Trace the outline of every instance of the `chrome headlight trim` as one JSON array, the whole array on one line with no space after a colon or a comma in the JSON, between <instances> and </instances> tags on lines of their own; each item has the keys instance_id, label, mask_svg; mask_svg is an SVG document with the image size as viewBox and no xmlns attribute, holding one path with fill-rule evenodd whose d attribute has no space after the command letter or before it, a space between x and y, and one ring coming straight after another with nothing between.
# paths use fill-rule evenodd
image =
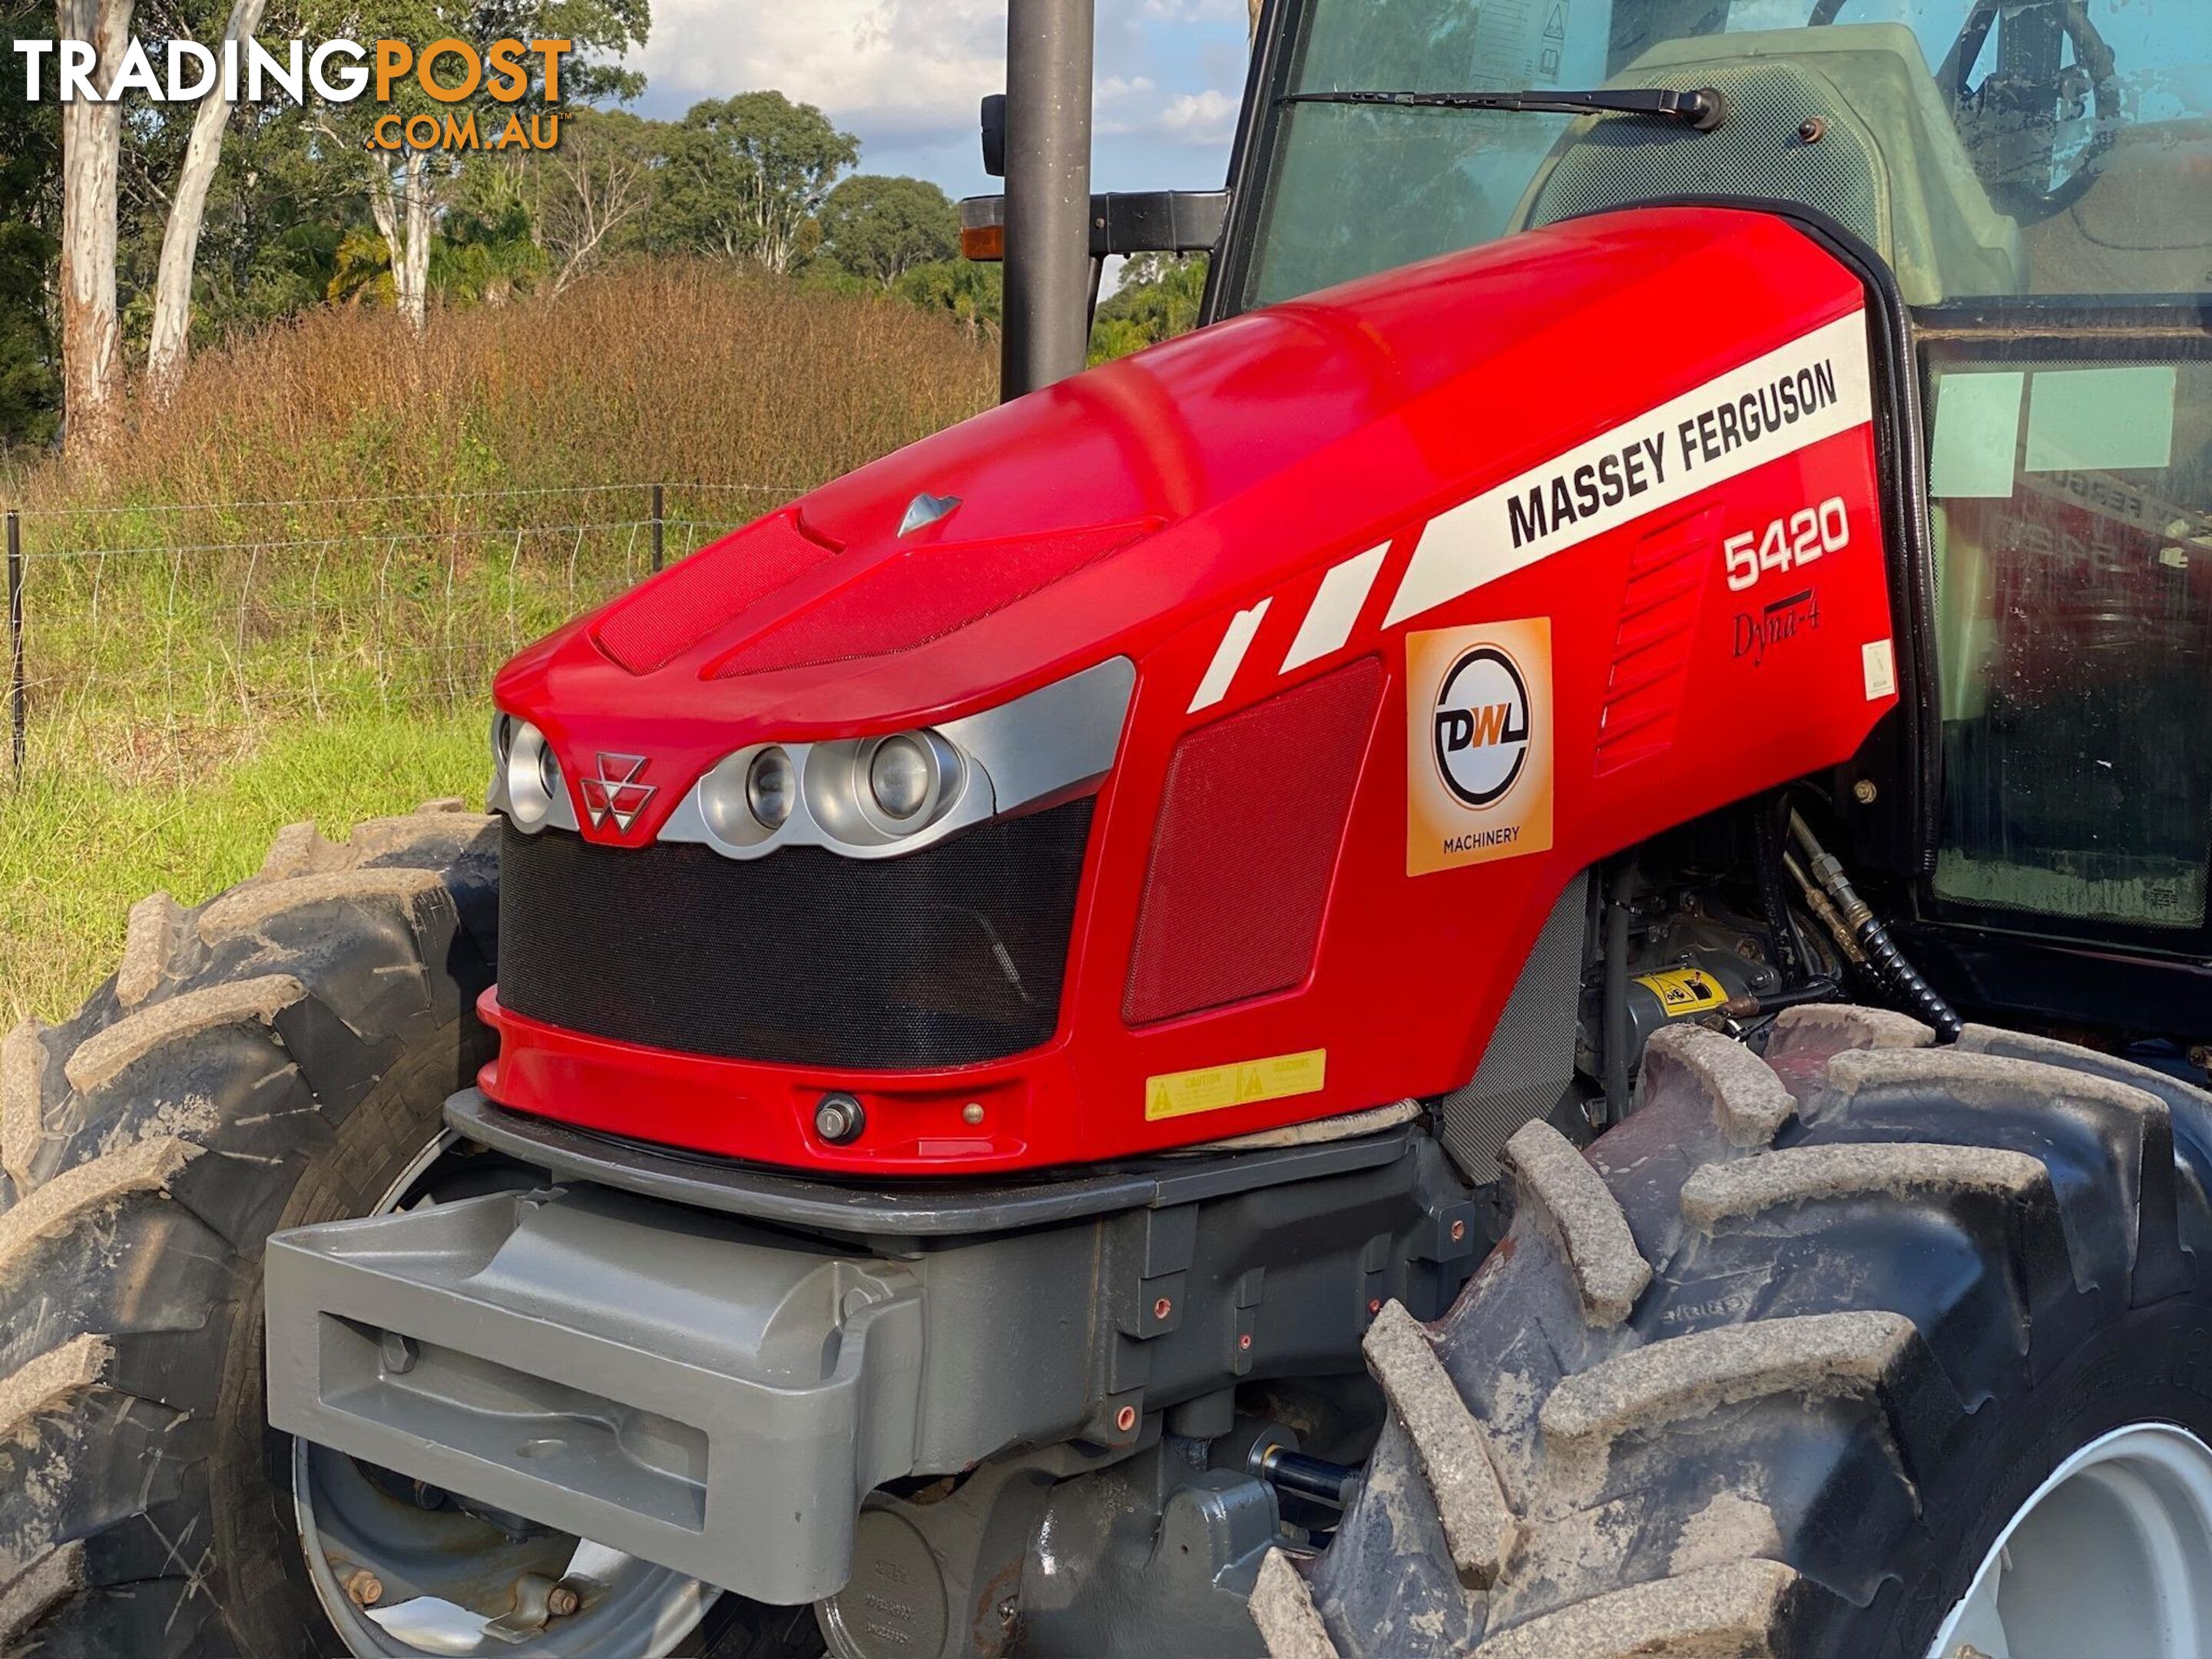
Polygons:
<instances>
[{"instance_id":1,"label":"chrome headlight trim","mask_svg":"<svg viewBox=\"0 0 2212 1659\"><path fill-rule=\"evenodd\" d=\"M693 787L659 833L659 841L703 844L726 857L759 858L786 846L812 845L857 860L901 856L937 843L960 830L1058 796L1073 796L1101 781L1113 763L1133 690L1135 665L1119 656L994 708L938 726L860 739L754 744L726 757ZM908 820L896 820L875 807L867 781L875 750L895 736L924 744L935 772L931 797ZM741 801L744 779L757 757L773 747L784 750L800 784L789 817L774 830L731 811L732 783Z\"/></svg>"},{"instance_id":2,"label":"chrome headlight trim","mask_svg":"<svg viewBox=\"0 0 2212 1659\"><path fill-rule=\"evenodd\" d=\"M534 835L549 827L575 830L579 826L567 781L542 732L531 722L502 712L495 712L489 732L495 767L487 790L487 811L499 813L522 832ZM555 770L550 780L543 777L540 763L550 763Z\"/></svg>"}]
</instances>

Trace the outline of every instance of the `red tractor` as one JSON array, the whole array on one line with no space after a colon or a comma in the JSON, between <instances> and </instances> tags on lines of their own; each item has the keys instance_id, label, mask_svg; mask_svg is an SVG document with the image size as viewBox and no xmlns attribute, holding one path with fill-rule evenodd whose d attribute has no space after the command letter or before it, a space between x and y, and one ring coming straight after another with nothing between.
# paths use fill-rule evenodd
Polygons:
<instances>
[{"instance_id":1,"label":"red tractor","mask_svg":"<svg viewBox=\"0 0 2212 1659\"><path fill-rule=\"evenodd\" d=\"M526 651L497 678L489 818L446 811L279 841L260 877L195 910L142 903L118 975L70 1024L7 1038L0 1257L0 1641L40 1655L1116 1656L1553 1659L1621 1655L2170 1659L2212 1652L2212 38L2185 0L1269 0L1225 193L1092 198L1086 174L1087 0L1015 0L1010 103L986 113L1009 193L970 205L975 251L1007 256L1009 403L786 506ZM1085 307L1103 255L1208 248L1206 327L1082 374Z\"/></svg>"}]
</instances>

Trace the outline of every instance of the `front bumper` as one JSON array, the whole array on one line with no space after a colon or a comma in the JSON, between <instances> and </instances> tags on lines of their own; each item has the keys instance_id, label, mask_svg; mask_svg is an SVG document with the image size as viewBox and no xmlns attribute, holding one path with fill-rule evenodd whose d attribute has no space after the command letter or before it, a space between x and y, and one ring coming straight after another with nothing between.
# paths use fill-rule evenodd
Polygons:
<instances>
[{"instance_id":1,"label":"front bumper","mask_svg":"<svg viewBox=\"0 0 2212 1659\"><path fill-rule=\"evenodd\" d=\"M796 1250L670 1207L591 1190L480 1198L411 1213L301 1229L271 1238L267 1267L270 1419L277 1427L769 1602L802 1603L843 1583L860 1498L875 1485L912 1468L924 1336L921 1286L907 1270L877 1261Z\"/></svg>"},{"instance_id":2,"label":"front bumper","mask_svg":"<svg viewBox=\"0 0 2212 1659\"><path fill-rule=\"evenodd\" d=\"M891 1073L768 1064L678 1052L572 1030L520 1014L504 1006L495 986L478 998L478 1014L499 1038L499 1055L479 1073L483 1092L516 1111L600 1133L635 1136L700 1153L860 1178L976 1176L1073 1156L1063 1124L1074 1120L1073 1079L1064 1041L1010 1060L945 1071ZM815 1110L824 1093L852 1092L864 1103L869 1132L848 1146L825 1142L814 1129ZM969 1121L969 1107L981 1107L981 1123Z\"/></svg>"},{"instance_id":3,"label":"front bumper","mask_svg":"<svg viewBox=\"0 0 2212 1659\"><path fill-rule=\"evenodd\" d=\"M277 1429L766 1601L792 1605L831 1595L848 1581L861 1498L889 1480L958 1473L1010 1448L1078 1441L1110 1452L1139 1444L1159 1409L1251 1379L1355 1370L1369 1308L1395 1296L1425 1318L1440 1312L1471 1267L1482 1231L1476 1206L1429 1139L1401 1128L1354 1140L1222 1158L1174 1159L1073 1179L900 1197L629 1147L502 1111L471 1091L448 1106L456 1127L558 1173L563 1185L286 1231L270 1239L266 1273L270 1417Z\"/></svg>"}]
</instances>

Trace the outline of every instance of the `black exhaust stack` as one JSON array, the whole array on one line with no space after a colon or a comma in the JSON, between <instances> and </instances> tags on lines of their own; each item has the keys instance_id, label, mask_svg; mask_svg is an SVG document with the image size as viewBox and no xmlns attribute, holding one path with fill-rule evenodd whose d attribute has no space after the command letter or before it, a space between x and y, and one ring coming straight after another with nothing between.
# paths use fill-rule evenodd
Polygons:
<instances>
[{"instance_id":1,"label":"black exhaust stack","mask_svg":"<svg viewBox=\"0 0 2212 1659\"><path fill-rule=\"evenodd\" d=\"M1010 0L1004 160L1006 178L1002 397L1011 398L1080 372L1085 366L1091 294L1091 164L1094 0Z\"/></svg>"}]
</instances>

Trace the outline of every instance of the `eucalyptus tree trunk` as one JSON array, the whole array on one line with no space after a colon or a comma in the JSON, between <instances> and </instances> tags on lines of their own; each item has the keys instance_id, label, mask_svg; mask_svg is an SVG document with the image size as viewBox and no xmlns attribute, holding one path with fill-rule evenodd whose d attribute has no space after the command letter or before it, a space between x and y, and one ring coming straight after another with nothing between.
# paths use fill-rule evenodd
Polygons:
<instances>
[{"instance_id":1,"label":"eucalyptus tree trunk","mask_svg":"<svg viewBox=\"0 0 2212 1659\"><path fill-rule=\"evenodd\" d=\"M60 261L61 323L66 448L76 456L95 453L111 435L121 413L123 370L117 301L117 209L123 112L117 103L73 100L62 104L63 190ZM107 91L128 43L133 0L57 0L58 39L90 42L96 50L94 84Z\"/></svg>"},{"instance_id":2,"label":"eucalyptus tree trunk","mask_svg":"<svg viewBox=\"0 0 2212 1659\"><path fill-rule=\"evenodd\" d=\"M156 400L166 400L173 390L188 354L193 277L208 198L232 106L220 76L198 106L169 212L160 258L148 362L148 386ZM223 37L226 42L243 42L258 30L267 0L234 0Z\"/></svg>"},{"instance_id":3,"label":"eucalyptus tree trunk","mask_svg":"<svg viewBox=\"0 0 2212 1659\"><path fill-rule=\"evenodd\" d=\"M433 223L428 155L410 149L398 169L396 181L391 168L379 164L371 178L370 203L373 217L389 250L397 309L419 333L427 320L427 278Z\"/></svg>"}]
</instances>

